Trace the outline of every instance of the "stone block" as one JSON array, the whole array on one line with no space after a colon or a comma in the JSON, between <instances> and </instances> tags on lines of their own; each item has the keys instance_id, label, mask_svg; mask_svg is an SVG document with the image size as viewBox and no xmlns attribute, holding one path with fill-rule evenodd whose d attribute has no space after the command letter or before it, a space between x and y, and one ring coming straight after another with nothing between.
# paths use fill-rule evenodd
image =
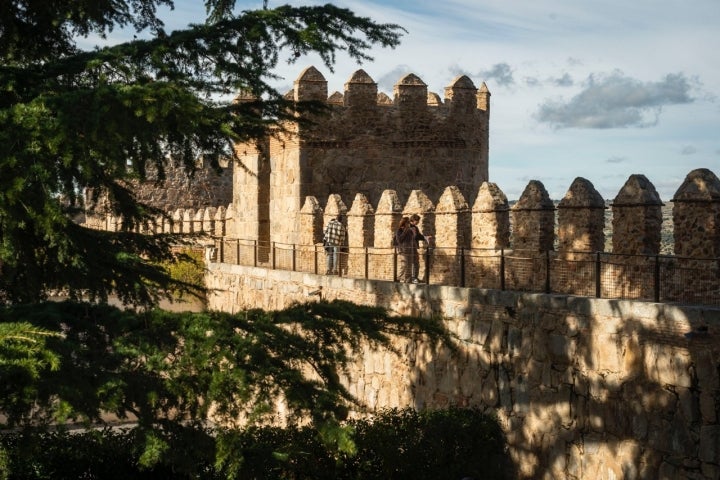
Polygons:
<instances>
[{"instance_id":1,"label":"stone block","mask_svg":"<svg viewBox=\"0 0 720 480\"><path fill-rule=\"evenodd\" d=\"M700 460L705 463L711 463L716 464L720 463L720 425L703 425L700 430L699 450L698 455Z\"/></svg>"}]
</instances>

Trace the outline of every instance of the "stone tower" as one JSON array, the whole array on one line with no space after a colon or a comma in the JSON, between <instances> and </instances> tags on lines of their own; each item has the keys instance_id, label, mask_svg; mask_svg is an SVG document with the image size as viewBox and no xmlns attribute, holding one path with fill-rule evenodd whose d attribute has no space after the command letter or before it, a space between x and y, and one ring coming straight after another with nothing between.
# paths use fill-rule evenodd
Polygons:
<instances>
[{"instance_id":1,"label":"stone tower","mask_svg":"<svg viewBox=\"0 0 720 480\"><path fill-rule=\"evenodd\" d=\"M380 92L373 79L363 70L356 71L344 85L344 93L335 92L328 96L327 81L315 67L309 67L300 74L288 96L296 101L315 100L326 102L329 107L328 114L314 119L314 125L288 125L283 136L269 139L260 150L240 144L235 149L245 165L234 170L234 196L236 235L268 242L297 243L298 214L309 195L324 203L330 194L339 194L346 204L351 204L357 193L362 193L372 205L377 205L383 192L389 189L396 191L400 201L404 204L413 190L422 189L435 204L447 185L455 185L469 202L474 201L479 185L488 180L488 145L490 94L484 82L479 90L467 76L458 76L444 91L444 101L436 94L428 92L427 85L413 73L405 76L395 84L392 99Z\"/></svg>"}]
</instances>

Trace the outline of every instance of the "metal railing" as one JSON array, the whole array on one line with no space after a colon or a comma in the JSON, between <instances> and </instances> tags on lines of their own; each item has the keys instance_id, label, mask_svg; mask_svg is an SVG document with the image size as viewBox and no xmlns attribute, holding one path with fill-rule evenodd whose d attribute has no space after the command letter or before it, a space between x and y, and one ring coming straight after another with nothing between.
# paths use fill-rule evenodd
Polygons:
<instances>
[{"instance_id":1,"label":"metal railing","mask_svg":"<svg viewBox=\"0 0 720 480\"><path fill-rule=\"evenodd\" d=\"M720 259L682 257L667 255L625 255L602 252L537 252L503 249L436 248L420 248L420 277L424 283L442 285L531 292L555 293L591 297L711 305L720 305ZM326 256L322 245L294 245L223 237L215 239L215 247L212 259L217 262L319 274L325 273ZM398 281L398 253L395 248L356 247L344 247L339 254L340 276L375 280Z\"/></svg>"}]
</instances>

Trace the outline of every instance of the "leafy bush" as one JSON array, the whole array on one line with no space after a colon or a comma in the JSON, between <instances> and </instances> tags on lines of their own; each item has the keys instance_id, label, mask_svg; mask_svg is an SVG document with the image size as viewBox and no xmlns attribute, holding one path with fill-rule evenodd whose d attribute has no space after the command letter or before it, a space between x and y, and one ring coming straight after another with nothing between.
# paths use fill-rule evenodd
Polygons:
<instances>
[{"instance_id":1,"label":"leafy bush","mask_svg":"<svg viewBox=\"0 0 720 480\"><path fill-rule=\"evenodd\" d=\"M509 478L511 464L507 456L504 436L495 418L474 409L451 408L446 410L436 410L417 412L411 409L395 409L386 411L371 421L359 421L355 423L358 455L347 459L349 470L353 470L353 475L343 478L362 479L459 479L467 477L479 479L496 479Z\"/></svg>"},{"instance_id":2,"label":"leafy bush","mask_svg":"<svg viewBox=\"0 0 720 480\"><path fill-rule=\"evenodd\" d=\"M140 429L69 432L31 432L8 434L0 438L0 451L8 451L8 480L73 479L203 479L240 478L245 479L342 480L441 479L459 480L466 477L488 480L513 478L511 464L506 454L504 437L494 418L475 409L453 409L418 412L409 409L385 411L372 419L351 421L346 425L354 433L355 453L339 453L311 427L290 428L262 427L215 432L222 438L221 462L215 463L215 453L207 444L185 443L173 460L166 459L149 467L141 466L140 452L146 447ZM175 462L182 456L187 464L179 468Z\"/></svg>"},{"instance_id":3,"label":"leafy bush","mask_svg":"<svg viewBox=\"0 0 720 480\"><path fill-rule=\"evenodd\" d=\"M117 431L107 429L100 431L85 431L81 433L73 433L68 431L48 432L39 432L27 431L16 434L5 434L0 441L9 454L7 480L66 480L87 479L108 480L145 479L152 480L193 478L188 476L177 474L171 466L161 464L146 468L139 465L138 452L140 444L137 430ZM213 479L212 475L203 478Z\"/></svg>"}]
</instances>

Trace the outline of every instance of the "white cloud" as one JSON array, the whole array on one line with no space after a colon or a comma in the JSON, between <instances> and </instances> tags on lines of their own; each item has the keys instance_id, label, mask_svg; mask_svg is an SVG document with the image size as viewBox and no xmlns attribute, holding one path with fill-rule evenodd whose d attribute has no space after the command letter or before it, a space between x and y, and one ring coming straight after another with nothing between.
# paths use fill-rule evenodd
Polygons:
<instances>
[{"instance_id":1,"label":"white cloud","mask_svg":"<svg viewBox=\"0 0 720 480\"><path fill-rule=\"evenodd\" d=\"M619 72L615 72L609 75L591 75L585 83L585 89L566 102L551 100L541 105L536 115L538 121L547 123L556 128L601 128L646 127L656 125L663 106L692 102L690 81L682 74L669 74L658 82L642 82L628 77Z\"/></svg>"}]
</instances>

